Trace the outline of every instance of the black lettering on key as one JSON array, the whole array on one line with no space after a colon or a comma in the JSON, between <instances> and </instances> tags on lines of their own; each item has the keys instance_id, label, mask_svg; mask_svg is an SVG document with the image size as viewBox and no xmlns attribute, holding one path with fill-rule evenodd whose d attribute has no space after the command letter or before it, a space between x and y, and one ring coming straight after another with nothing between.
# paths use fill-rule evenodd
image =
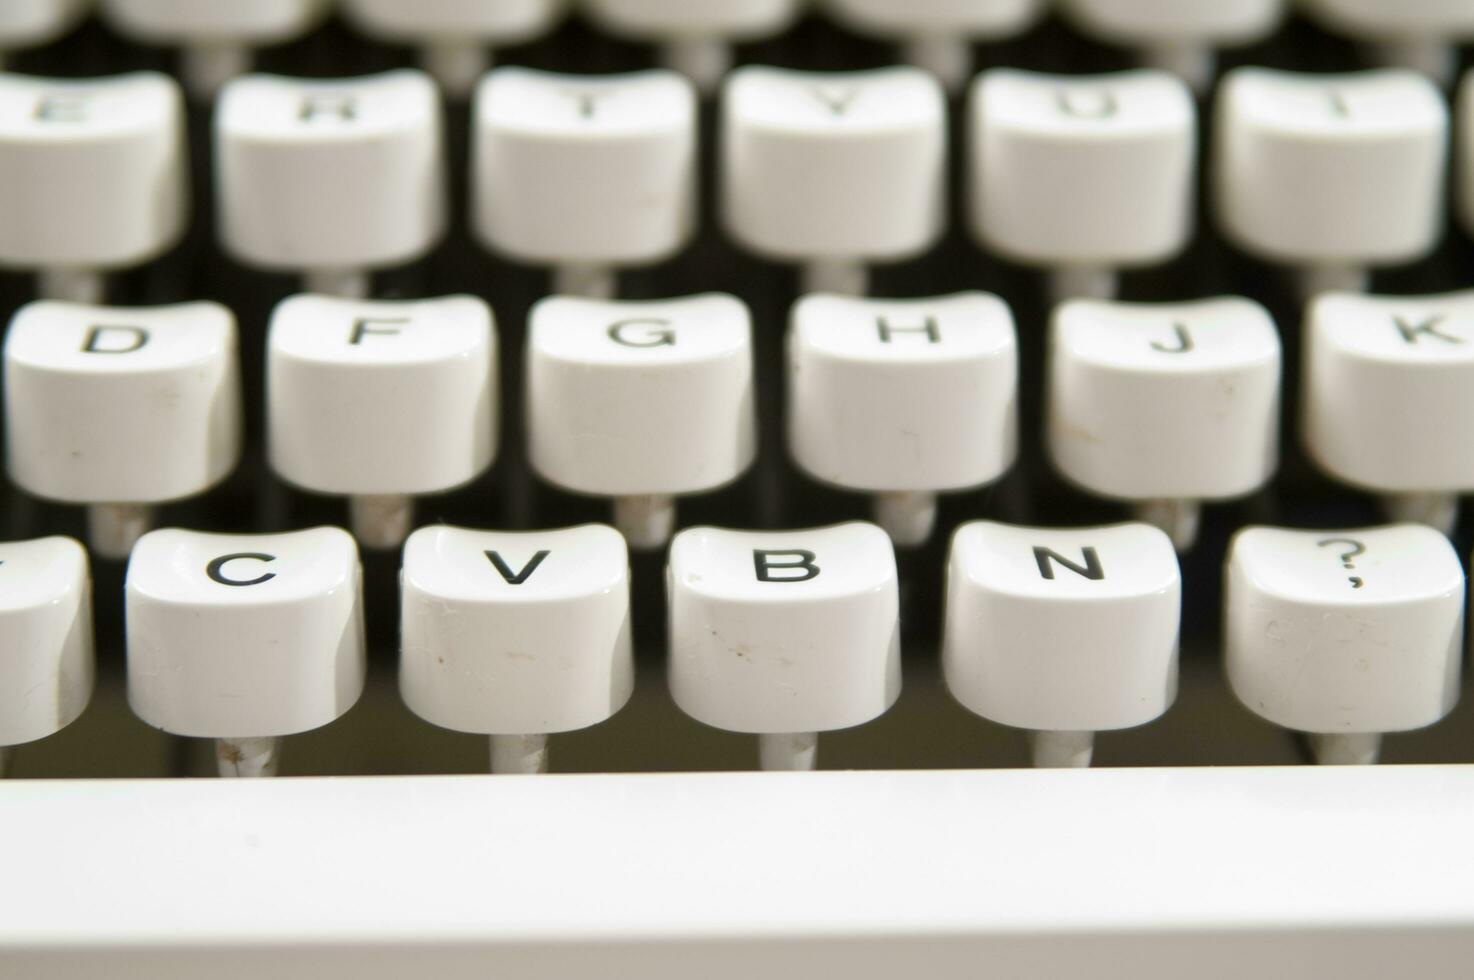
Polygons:
<instances>
[{"instance_id":1,"label":"black lettering on key","mask_svg":"<svg viewBox=\"0 0 1474 980\"><path fill-rule=\"evenodd\" d=\"M670 321L656 318L627 319L613 324L607 330L608 337L614 342L623 346L634 348L647 348L676 345L676 334ZM651 328L639 334L639 339L632 339L629 335L630 329L636 327L646 327Z\"/></svg>"},{"instance_id":2,"label":"black lettering on key","mask_svg":"<svg viewBox=\"0 0 1474 980\"><path fill-rule=\"evenodd\" d=\"M271 562L276 560L276 556L260 553L233 553L213 559L206 567L206 574L211 580L224 585L238 587L246 587L262 584L276 577L275 573L267 572L253 579L233 579L224 574L224 566L232 561L247 560L263 562Z\"/></svg>"},{"instance_id":3,"label":"black lettering on key","mask_svg":"<svg viewBox=\"0 0 1474 980\"><path fill-rule=\"evenodd\" d=\"M599 101L613 94L613 90L593 90L569 89L562 93L575 102L579 116L584 119L592 119L596 114Z\"/></svg>"},{"instance_id":4,"label":"black lettering on key","mask_svg":"<svg viewBox=\"0 0 1474 980\"><path fill-rule=\"evenodd\" d=\"M1449 344L1459 345L1465 343L1462 338L1441 332L1436 328L1447 319L1442 315L1438 315L1417 324L1412 324L1402 317L1394 317L1394 322L1404 342L1416 346L1422 337L1433 338Z\"/></svg>"},{"instance_id":5,"label":"black lettering on key","mask_svg":"<svg viewBox=\"0 0 1474 980\"><path fill-rule=\"evenodd\" d=\"M149 333L146 329L134 326L121 326L100 325L90 327L80 351L88 353L123 354L139 350L149 342Z\"/></svg>"},{"instance_id":6,"label":"black lettering on key","mask_svg":"<svg viewBox=\"0 0 1474 980\"><path fill-rule=\"evenodd\" d=\"M798 583L812 580L820 574L820 569L816 562L816 556L813 552L799 549L789 550L774 550L754 549L753 555L756 577L759 582ZM777 572L790 573L795 571L799 574L773 574ZM778 562L775 558L784 559Z\"/></svg>"},{"instance_id":7,"label":"black lettering on key","mask_svg":"<svg viewBox=\"0 0 1474 980\"><path fill-rule=\"evenodd\" d=\"M525 583L542 563L551 553L547 550L539 550L520 571L514 572L498 552L488 549L484 553L493 566L509 585L517 586Z\"/></svg>"},{"instance_id":8,"label":"black lettering on key","mask_svg":"<svg viewBox=\"0 0 1474 980\"><path fill-rule=\"evenodd\" d=\"M934 317L927 316L922 325L914 326L903 326L893 325L886 317L877 317L877 328L881 342L891 344L896 334L926 334L928 344L936 344L942 342L939 327Z\"/></svg>"},{"instance_id":9,"label":"black lettering on key","mask_svg":"<svg viewBox=\"0 0 1474 980\"><path fill-rule=\"evenodd\" d=\"M1187 327L1181 323L1173 324L1174 334L1177 342L1175 346L1166 345L1159 341L1153 341L1150 346L1155 350L1163 353L1178 354L1191 352L1195 346Z\"/></svg>"},{"instance_id":10,"label":"black lettering on key","mask_svg":"<svg viewBox=\"0 0 1474 980\"><path fill-rule=\"evenodd\" d=\"M1114 93L1107 89L1082 89L1080 90L1062 90L1057 93L1056 102L1059 109L1063 114L1076 118L1089 119L1106 119L1115 116L1120 109Z\"/></svg>"},{"instance_id":11,"label":"black lettering on key","mask_svg":"<svg viewBox=\"0 0 1474 980\"><path fill-rule=\"evenodd\" d=\"M39 98L34 111L34 118L40 122L74 123L84 122L87 117L87 101L85 97L74 95L47 95Z\"/></svg>"},{"instance_id":12,"label":"black lettering on key","mask_svg":"<svg viewBox=\"0 0 1474 980\"><path fill-rule=\"evenodd\" d=\"M1094 547L1086 547L1082 549L1083 564L1078 564L1047 547L1034 547L1034 554L1040 574L1046 580L1055 581L1054 562L1089 580L1097 581L1105 579L1105 570Z\"/></svg>"},{"instance_id":13,"label":"black lettering on key","mask_svg":"<svg viewBox=\"0 0 1474 980\"><path fill-rule=\"evenodd\" d=\"M825 86L809 86L809 92L836 117L846 115L860 94L860 90L857 86L838 90Z\"/></svg>"},{"instance_id":14,"label":"black lettering on key","mask_svg":"<svg viewBox=\"0 0 1474 980\"><path fill-rule=\"evenodd\" d=\"M371 324L406 324L410 322L409 318L357 318L354 323L350 338L350 345L360 345L366 336L392 336L400 334L401 330L393 329L374 328Z\"/></svg>"},{"instance_id":15,"label":"black lettering on key","mask_svg":"<svg viewBox=\"0 0 1474 980\"><path fill-rule=\"evenodd\" d=\"M342 121L351 122L356 120L358 111L356 99L350 95L317 94L304 97L299 108L299 122L314 122L320 117L335 117Z\"/></svg>"},{"instance_id":16,"label":"black lettering on key","mask_svg":"<svg viewBox=\"0 0 1474 980\"><path fill-rule=\"evenodd\" d=\"M1351 109L1342 92L1333 89L1327 92L1327 97L1333 114L1339 118L1349 119L1351 115Z\"/></svg>"}]
</instances>

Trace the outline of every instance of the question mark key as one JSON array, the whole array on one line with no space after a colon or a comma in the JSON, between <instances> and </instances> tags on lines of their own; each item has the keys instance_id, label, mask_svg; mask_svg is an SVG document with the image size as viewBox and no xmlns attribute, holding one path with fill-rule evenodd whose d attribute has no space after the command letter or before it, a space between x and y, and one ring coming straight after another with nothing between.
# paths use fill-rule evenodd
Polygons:
<instances>
[{"instance_id":1,"label":"question mark key","mask_svg":"<svg viewBox=\"0 0 1474 980\"><path fill-rule=\"evenodd\" d=\"M1403 524L1366 529L1309 531L1252 526L1237 533L1230 547L1225 578L1225 649L1229 682L1242 704L1274 724L1308 734L1321 762L1375 762L1381 734L1422 728L1441 720L1458 699L1466 583L1459 557L1445 536L1425 525Z\"/></svg>"}]
</instances>

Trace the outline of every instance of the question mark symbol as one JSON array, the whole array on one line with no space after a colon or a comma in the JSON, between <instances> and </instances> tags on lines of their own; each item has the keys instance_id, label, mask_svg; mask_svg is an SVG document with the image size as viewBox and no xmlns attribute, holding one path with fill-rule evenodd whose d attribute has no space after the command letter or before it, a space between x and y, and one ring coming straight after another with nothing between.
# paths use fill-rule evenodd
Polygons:
<instances>
[{"instance_id":1,"label":"question mark symbol","mask_svg":"<svg viewBox=\"0 0 1474 980\"><path fill-rule=\"evenodd\" d=\"M1344 568L1348 570L1355 570L1355 559L1366 552L1366 547L1362 542L1347 538L1332 538L1318 542L1318 547L1324 547L1335 544L1350 546L1350 550L1343 551L1339 556ZM1354 589L1363 588L1364 580L1358 577L1348 577Z\"/></svg>"}]
</instances>

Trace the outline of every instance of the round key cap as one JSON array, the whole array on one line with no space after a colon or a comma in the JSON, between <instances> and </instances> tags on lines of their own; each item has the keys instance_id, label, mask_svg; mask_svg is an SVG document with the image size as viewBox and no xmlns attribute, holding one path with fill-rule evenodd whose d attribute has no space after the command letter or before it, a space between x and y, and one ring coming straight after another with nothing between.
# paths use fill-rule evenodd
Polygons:
<instances>
[{"instance_id":1,"label":"round key cap","mask_svg":"<svg viewBox=\"0 0 1474 980\"><path fill-rule=\"evenodd\" d=\"M699 721L721 729L759 735L764 769L813 768L817 732L855 727L882 715L898 699L901 685L897 571L890 540L879 527L861 522L821 529L777 532L745 532L698 527L681 533L672 543L667 572L670 614L669 684L678 707Z\"/></svg>"},{"instance_id":2,"label":"round key cap","mask_svg":"<svg viewBox=\"0 0 1474 980\"><path fill-rule=\"evenodd\" d=\"M562 75L508 67L489 73L478 88L474 110L473 219L475 232L486 247L525 263L553 266L557 271L553 293L613 299L617 269L660 262L687 245L696 224L697 100L688 82L668 70L606 76Z\"/></svg>"},{"instance_id":3,"label":"round key cap","mask_svg":"<svg viewBox=\"0 0 1474 980\"><path fill-rule=\"evenodd\" d=\"M973 61L970 46L973 41L998 39L1021 33L1035 22L1045 6L1040 0L910 0L902 4L891 0L827 0L825 5L836 20L851 29L868 34L902 41L908 61L933 73L952 91L960 90L972 72Z\"/></svg>"},{"instance_id":4,"label":"round key cap","mask_svg":"<svg viewBox=\"0 0 1474 980\"><path fill-rule=\"evenodd\" d=\"M498 431L496 369L497 340L490 309L478 297L460 296L418 301L370 302L304 295L286 299L273 314L267 341L268 440L271 468L288 482L313 492L349 496L355 533L365 547L398 549L413 526L413 496L443 492L470 482L486 470L495 458Z\"/></svg>"},{"instance_id":5,"label":"round key cap","mask_svg":"<svg viewBox=\"0 0 1474 980\"><path fill-rule=\"evenodd\" d=\"M834 485L875 493L876 520L899 546L921 544L931 535L938 492L971 489L994 481L1012 466L1017 452L1017 344L1013 316L1003 301L985 293L966 294L913 301L869 300L827 295L806 296L794 307L788 341L788 443L795 462L813 477Z\"/></svg>"},{"instance_id":6,"label":"round key cap","mask_svg":"<svg viewBox=\"0 0 1474 980\"><path fill-rule=\"evenodd\" d=\"M8 0L0 9L0 61L8 51L44 45L64 35L79 21L87 8L83 0Z\"/></svg>"},{"instance_id":7,"label":"round key cap","mask_svg":"<svg viewBox=\"0 0 1474 980\"><path fill-rule=\"evenodd\" d=\"M1089 766L1094 732L1138 727L1157 718L1173 704L1177 689L1181 582L1178 561L1170 540L1158 529L1140 524L1059 530L1007 526L990 522L974 522L957 529L949 557L943 661L947 689L968 709L988 719L1034 732L1034 761L1039 766Z\"/></svg>"},{"instance_id":8,"label":"round key cap","mask_svg":"<svg viewBox=\"0 0 1474 980\"><path fill-rule=\"evenodd\" d=\"M274 775L279 737L318 728L337 719L357 701L363 686L365 666L360 567L353 538L337 528L318 528L284 534L224 535L170 529L154 531L139 541L129 562L126 586L129 703L142 721L174 734L217 739L221 775Z\"/></svg>"},{"instance_id":9,"label":"round key cap","mask_svg":"<svg viewBox=\"0 0 1474 980\"><path fill-rule=\"evenodd\" d=\"M1137 503L1142 519L1162 527L1182 550L1194 541L1200 501L1232 499L1258 490L1277 469L1282 349L1275 324L1263 306L1246 299L1222 298L1183 304L1131 304L1074 300L1055 309L1048 366L1047 443L1054 464L1067 478L1092 493Z\"/></svg>"},{"instance_id":10,"label":"round key cap","mask_svg":"<svg viewBox=\"0 0 1474 980\"><path fill-rule=\"evenodd\" d=\"M1444 186L1449 142L1449 114L1441 94L1424 76L1404 71L1374 71L1343 75L1299 74L1244 67L1228 73L1218 93L1215 192L1217 220L1235 244L1257 257L1306 269L1301 288L1307 298L1329 286L1342 285L1359 290L1365 267L1411 262L1430 252L1442 234Z\"/></svg>"},{"instance_id":11,"label":"round key cap","mask_svg":"<svg viewBox=\"0 0 1474 980\"><path fill-rule=\"evenodd\" d=\"M30 494L62 502L90 505L91 545L100 556L122 559L150 523L152 505L201 494L234 469L241 450L241 398L235 320L229 311L213 302L133 309L39 301L22 308L12 322L4 347L7 466L11 480Z\"/></svg>"},{"instance_id":12,"label":"round key cap","mask_svg":"<svg viewBox=\"0 0 1474 980\"><path fill-rule=\"evenodd\" d=\"M1164 262L1185 247L1193 229L1196 158L1196 115L1192 95L1181 81L1165 72L1144 70L1097 76L1066 76L997 69L979 75L971 94L971 220L973 235L987 248L1015 261L1055 270L1054 295L1060 300L1084 293L1107 299L1115 291L1114 269Z\"/></svg>"},{"instance_id":13,"label":"round key cap","mask_svg":"<svg viewBox=\"0 0 1474 980\"><path fill-rule=\"evenodd\" d=\"M440 239L445 227L445 173L438 94L432 81L420 71L402 70L356 79L310 80L251 74L230 83L221 95L215 121L219 223L222 245L239 261L260 268L308 273L308 290L361 296L367 293L366 272L419 260Z\"/></svg>"},{"instance_id":14,"label":"round key cap","mask_svg":"<svg viewBox=\"0 0 1474 980\"><path fill-rule=\"evenodd\" d=\"M102 13L112 28L130 39L147 44L183 47L184 55L182 71L191 94L208 100L230 79L249 70L253 47L278 44L300 37L313 27L327 8L325 0L102 0Z\"/></svg>"},{"instance_id":15,"label":"round key cap","mask_svg":"<svg viewBox=\"0 0 1474 980\"><path fill-rule=\"evenodd\" d=\"M87 705L93 689L94 662L91 584L86 553L78 543L62 536L41 539L0 543L0 772L11 747L50 736L75 721Z\"/></svg>"},{"instance_id":16,"label":"round key cap","mask_svg":"<svg viewBox=\"0 0 1474 980\"><path fill-rule=\"evenodd\" d=\"M556 297L542 301L531 312L527 362L525 422L531 465L544 480L574 492L615 498L615 523L636 549L663 548L675 525L675 497L714 490L737 479L751 465L757 449L750 314L734 296L710 294L672 301L618 303Z\"/></svg>"},{"instance_id":17,"label":"round key cap","mask_svg":"<svg viewBox=\"0 0 1474 980\"><path fill-rule=\"evenodd\" d=\"M1383 495L1392 517L1425 523L1448 533L1456 522L1459 493L1474 491L1474 291L1439 296L1375 297L1341 293L1323 294L1313 302L1306 317L1304 443L1317 464L1337 479Z\"/></svg>"},{"instance_id":18,"label":"round key cap","mask_svg":"<svg viewBox=\"0 0 1474 980\"><path fill-rule=\"evenodd\" d=\"M563 10L560 0L342 0L343 15L357 28L380 42L419 44L425 69L438 80L448 95L458 98L466 97L490 64L489 45L525 44L552 29Z\"/></svg>"},{"instance_id":19,"label":"round key cap","mask_svg":"<svg viewBox=\"0 0 1474 980\"><path fill-rule=\"evenodd\" d=\"M1422 728L1441 720L1457 702L1462 654L1465 580L1458 556L1442 533L1416 524L1370 529L1298 531L1259 527L1242 530L1231 543L1226 575L1225 616L1227 671L1233 690L1246 707L1272 723L1318 737L1311 741L1321 763L1375 762L1381 734Z\"/></svg>"},{"instance_id":20,"label":"round key cap","mask_svg":"<svg viewBox=\"0 0 1474 980\"><path fill-rule=\"evenodd\" d=\"M759 40L783 32L796 17L802 0L583 0L588 15L602 29L622 37L663 44L666 65L685 74L704 94L714 91L731 64L730 42Z\"/></svg>"},{"instance_id":21,"label":"round key cap","mask_svg":"<svg viewBox=\"0 0 1474 980\"><path fill-rule=\"evenodd\" d=\"M1062 0L1062 12L1084 32L1105 42L1142 48L1147 61L1157 67L1174 72L1200 93L1207 90L1214 77L1214 47L1250 44L1267 36L1280 24L1287 0Z\"/></svg>"},{"instance_id":22,"label":"round key cap","mask_svg":"<svg viewBox=\"0 0 1474 980\"><path fill-rule=\"evenodd\" d=\"M1385 0L1301 0L1305 11L1328 28L1376 45L1385 62L1421 71L1440 84L1451 81L1458 64L1456 46L1474 38L1474 6L1463 0L1400 0L1396 3Z\"/></svg>"},{"instance_id":23,"label":"round key cap","mask_svg":"<svg viewBox=\"0 0 1474 980\"><path fill-rule=\"evenodd\" d=\"M866 263L904 260L928 251L941 236L945 223L946 101L938 82L925 72L909 67L845 73L804 72L762 67L745 67L728 76L722 99L721 207L726 230L741 246L767 259L805 263L807 276L803 292L864 293Z\"/></svg>"},{"instance_id":24,"label":"round key cap","mask_svg":"<svg viewBox=\"0 0 1474 980\"><path fill-rule=\"evenodd\" d=\"M571 529L516 533L437 527L421 529L410 537L404 551L400 686L406 704L419 716L441 727L491 736L493 771L546 771L548 735L590 727L608 719L625 704L633 690L634 677L629 614L629 558L623 537L609 526L591 525Z\"/></svg>"},{"instance_id":25,"label":"round key cap","mask_svg":"<svg viewBox=\"0 0 1474 980\"><path fill-rule=\"evenodd\" d=\"M176 83L162 74L142 72L108 78L67 80L0 74L0 216L0 266L42 272L41 293L51 298L100 303L104 287L99 272L147 263L175 245L184 231L189 211L183 99Z\"/></svg>"}]
</instances>

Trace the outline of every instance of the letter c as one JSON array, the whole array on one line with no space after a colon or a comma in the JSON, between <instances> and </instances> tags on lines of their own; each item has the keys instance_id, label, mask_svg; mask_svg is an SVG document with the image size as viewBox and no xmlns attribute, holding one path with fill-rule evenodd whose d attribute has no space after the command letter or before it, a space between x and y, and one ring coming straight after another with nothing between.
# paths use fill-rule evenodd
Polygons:
<instances>
[{"instance_id":1,"label":"letter c","mask_svg":"<svg viewBox=\"0 0 1474 980\"><path fill-rule=\"evenodd\" d=\"M239 587L244 587L262 584L276 577L275 573L268 572L254 579L246 580L233 579L226 576L223 569L227 563L238 560L251 560L263 562L271 562L276 560L276 556L260 553L233 553L213 559L206 567L206 574L212 580L224 585Z\"/></svg>"}]
</instances>

